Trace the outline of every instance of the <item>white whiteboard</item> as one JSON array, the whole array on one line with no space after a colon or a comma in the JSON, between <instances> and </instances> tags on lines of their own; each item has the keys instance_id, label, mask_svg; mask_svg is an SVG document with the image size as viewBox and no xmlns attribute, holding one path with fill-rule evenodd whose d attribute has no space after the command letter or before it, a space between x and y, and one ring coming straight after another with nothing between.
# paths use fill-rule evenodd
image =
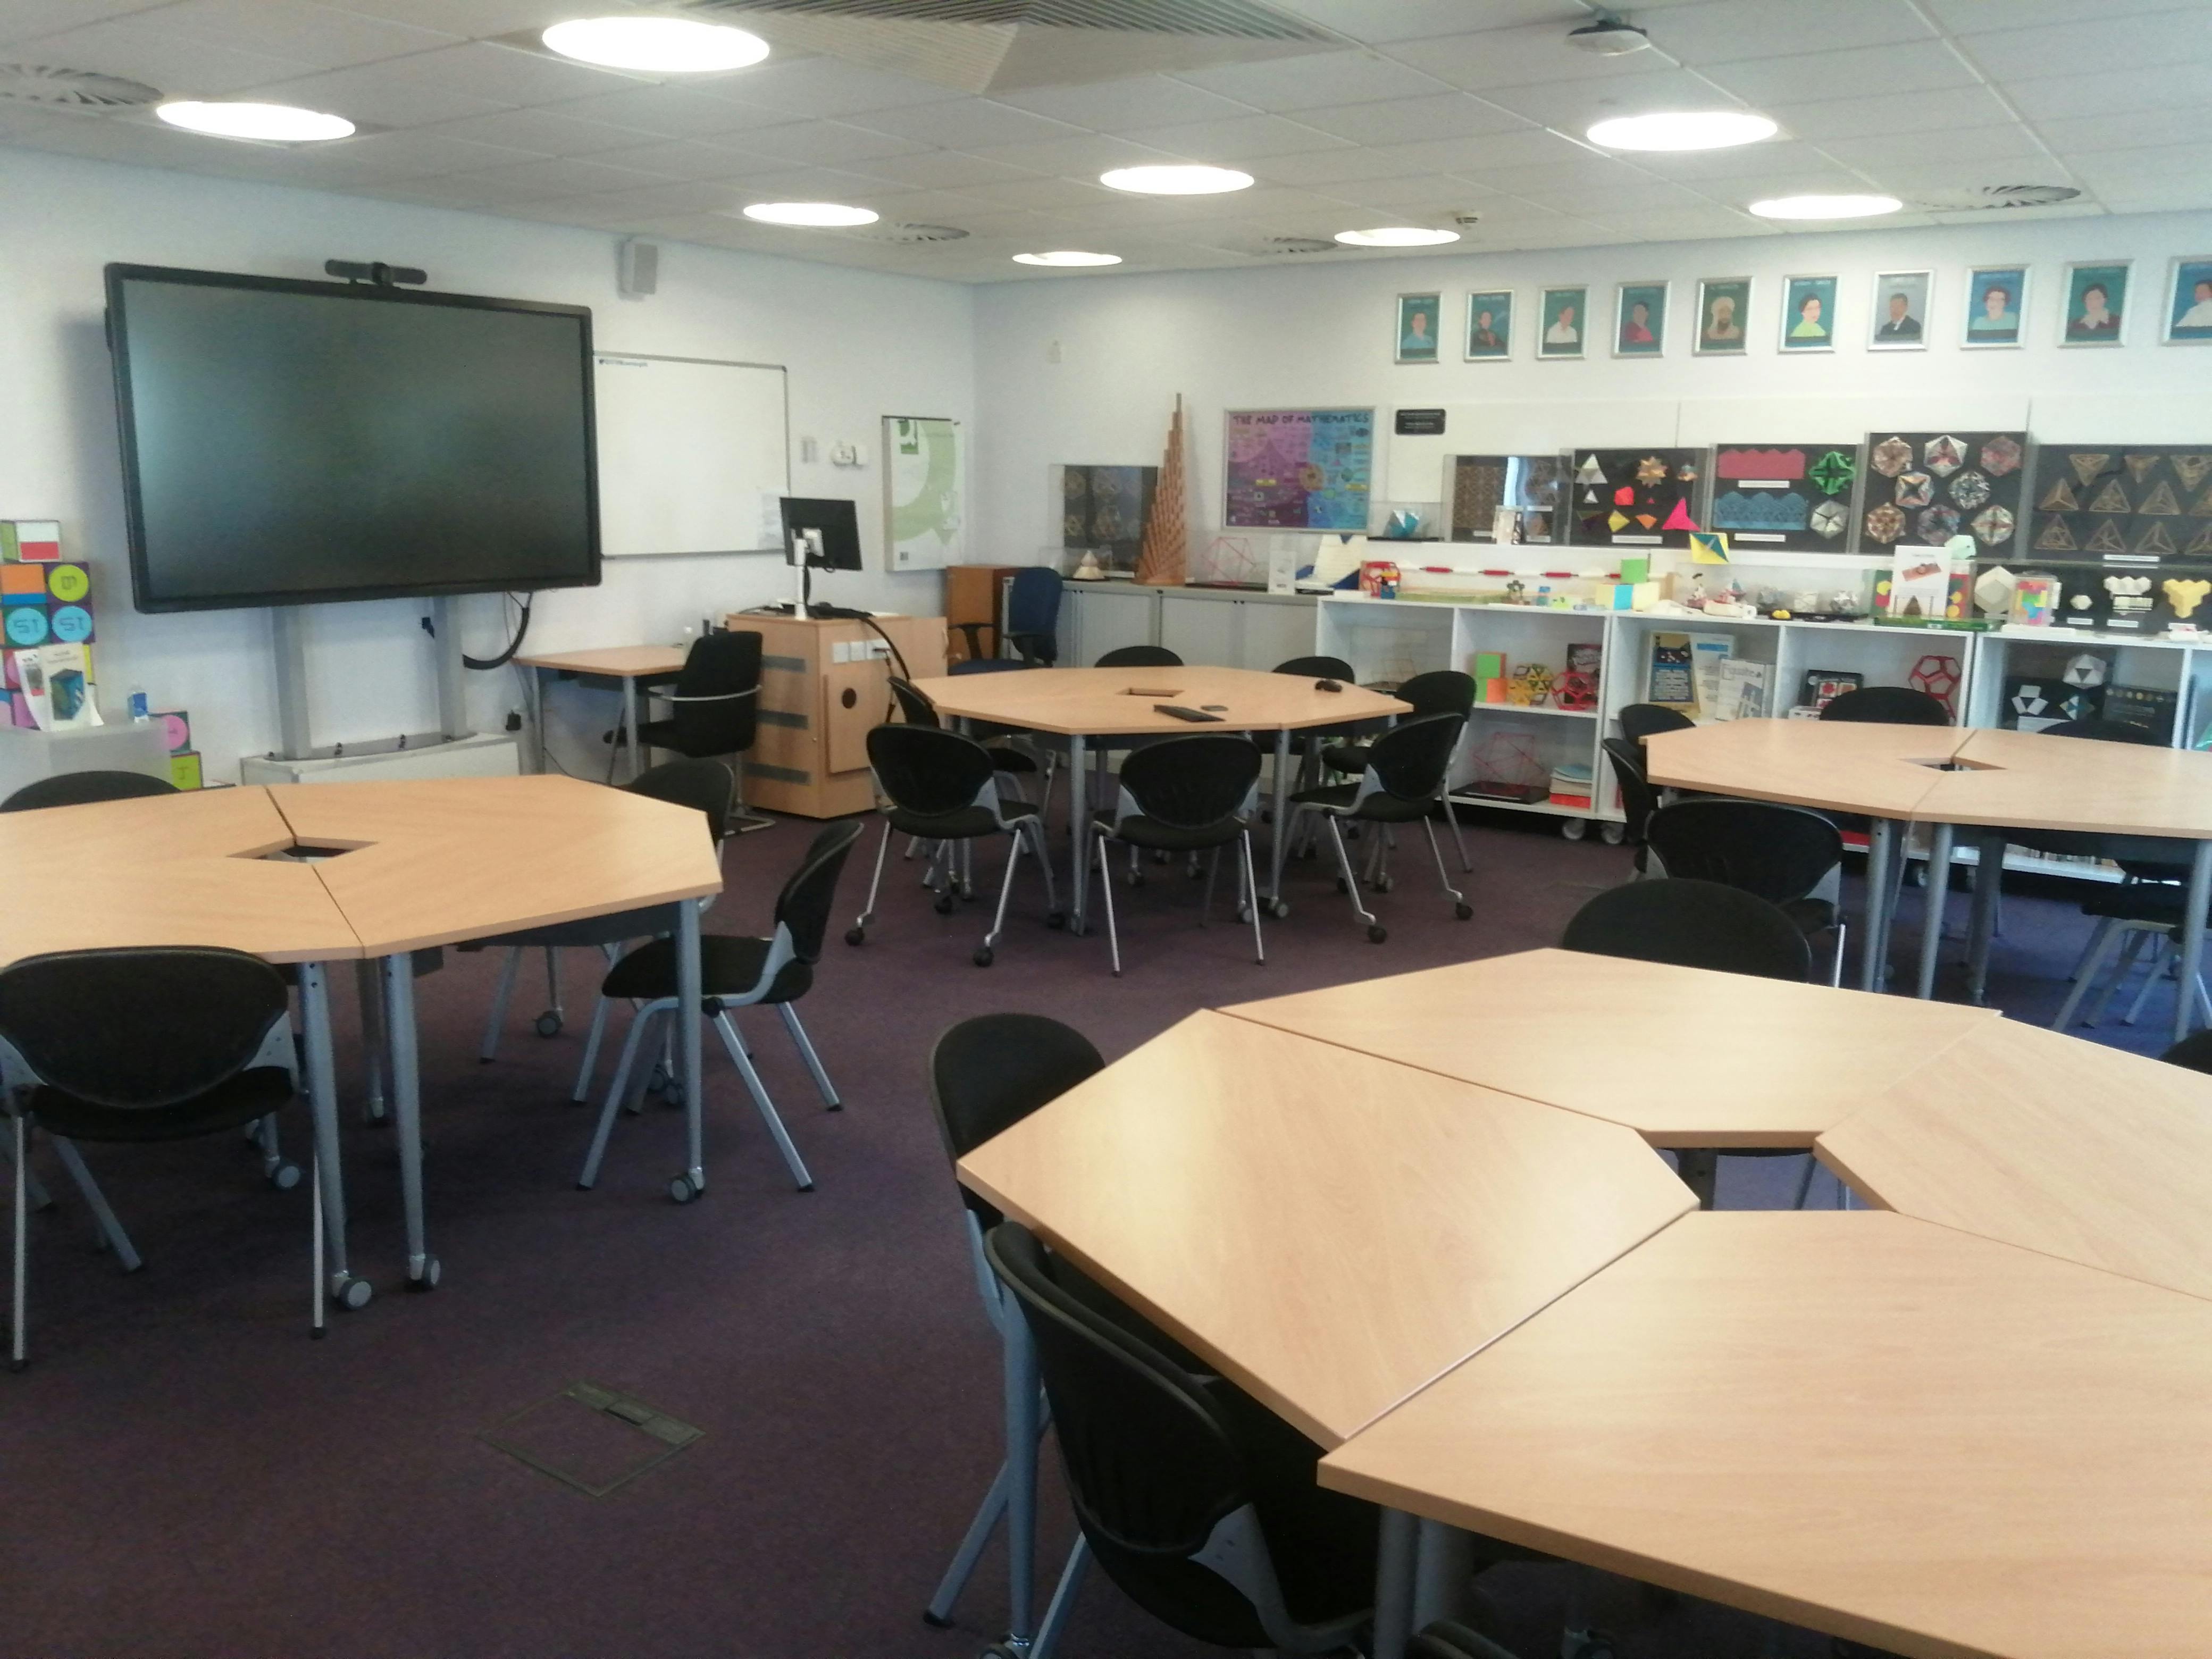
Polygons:
<instances>
[{"instance_id":1,"label":"white whiteboard","mask_svg":"<svg viewBox=\"0 0 2212 1659\"><path fill-rule=\"evenodd\" d=\"M595 402L602 553L608 557L775 550L781 542L776 498L789 492L787 374L780 366L604 352L595 354Z\"/></svg>"}]
</instances>

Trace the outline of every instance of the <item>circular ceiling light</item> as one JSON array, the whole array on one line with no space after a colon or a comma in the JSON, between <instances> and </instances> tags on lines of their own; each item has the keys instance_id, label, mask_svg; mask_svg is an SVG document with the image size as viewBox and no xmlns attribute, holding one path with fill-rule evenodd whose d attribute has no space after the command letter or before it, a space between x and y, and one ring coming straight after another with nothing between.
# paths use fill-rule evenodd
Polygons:
<instances>
[{"instance_id":1,"label":"circular ceiling light","mask_svg":"<svg viewBox=\"0 0 2212 1659\"><path fill-rule=\"evenodd\" d=\"M1403 247L1438 246L1460 240L1458 231L1417 226L1389 226L1337 233L1335 241L1357 247Z\"/></svg>"},{"instance_id":2,"label":"circular ceiling light","mask_svg":"<svg viewBox=\"0 0 2212 1659\"><path fill-rule=\"evenodd\" d=\"M1747 211L1759 217L1780 220L1841 220L1878 216L1899 211L1903 204L1898 198L1876 194L1809 194L1764 200L1752 204Z\"/></svg>"},{"instance_id":3,"label":"circular ceiling light","mask_svg":"<svg viewBox=\"0 0 2212 1659\"><path fill-rule=\"evenodd\" d=\"M1121 255L1073 250L1060 250L1043 252L1025 252L1012 256L1014 262L1032 265L1054 267L1090 267L1114 265L1122 262Z\"/></svg>"},{"instance_id":4,"label":"circular ceiling light","mask_svg":"<svg viewBox=\"0 0 2212 1659\"><path fill-rule=\"evenodd\" d=\"M291 106L258 102L177 100L157 105L155 113L165 123L197 133L233 139L283 143L327 141L349 137L356 131L355 124L343 117Z\"/></svg>"},{"instance_id":5,"label":"circular ceiling light","mask_svg":"<svg viewBox=\"0 0 2212 1659\"><path fill-rule=\"evenodd\" d=\"M1147 165L1114 169L1101 174L1100 182L1107 187L1128 192L1169 196L1218 194L1249 188L1254 182L1253 175L1234 169L1203 165Z\"/></svg>"},{"instance_id":6,"label":"circular ceiling light","mask_svg":"<svg viewBox=\"0 0 2212 1659\"><path fill-rule=\"evenodd\" d=\"M811 228L850 228L874 223L880 216L873 210L839 204L817 202L781 202L749 204L743 209L744 216L757 222L776 225Z\"/></svg>"},{"instance_id":7,"label":"circular ceiling light","mask_svg":"<svg viewBox=\"0 0 2212 1659\"><path fill-rule=\"evenodd\" d=\"M1752 143L1774 137L1778 124L1767 117L1744 111L1714 110L1656 112L1604 119L1589 128L1586 136L1591 143L1607 149L1654 152L1706 150Z\"/></svg>"},{"instance_id":8,"label":"circular ceiling light","mask_svg":"<svg viewBox=\"0 0 2212 1659\"><path fill-rule=\"evenodd\" d=\"M742 29L696 21L657 16L611 16L571 20L544 28L540 38L550 50L575 60L603 67L653 73L706 74L744 68L763 61L771 52L767 41Z\"/></svg>"}]
</instances>

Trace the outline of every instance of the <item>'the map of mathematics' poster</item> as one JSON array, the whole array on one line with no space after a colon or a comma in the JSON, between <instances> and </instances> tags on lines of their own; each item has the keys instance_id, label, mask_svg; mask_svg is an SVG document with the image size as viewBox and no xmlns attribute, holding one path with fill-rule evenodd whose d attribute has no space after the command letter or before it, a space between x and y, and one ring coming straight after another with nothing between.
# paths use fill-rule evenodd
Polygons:
<instances>
[{"instance_id":1,"label":"'the map of mathematics' poster","mask_svg":"<svg viewBox=\"0 0 2212 1659\"><path fill-rule=\"evenodd\" d=\"M1374 418L1372 407L1309 410L1235 410L1228 412L1225 450L1226 527L1355 532L1367 531L1372 486Z\"/></svg>"}]
</instances>

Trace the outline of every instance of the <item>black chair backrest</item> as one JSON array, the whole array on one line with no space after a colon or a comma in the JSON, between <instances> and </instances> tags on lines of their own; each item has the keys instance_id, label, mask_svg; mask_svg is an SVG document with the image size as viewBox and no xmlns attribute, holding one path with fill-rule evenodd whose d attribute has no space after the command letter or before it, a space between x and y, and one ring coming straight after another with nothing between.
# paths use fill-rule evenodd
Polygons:
<instances>
[{"instance_id":1,"label":"black chair backrest","mask_svg":"<svg viewBox=\"0 0 2212 1659\"><path fill-rule=\"evenodd\" d=\"M1937 726L1953 724L1949 708L1940 699L1913 688L1899 686L1867 686L1843 693L1828 702L1820 711L1820 720Z\"/></svg>"},{"instance_id":2,"label":"black chair backrest","mask_svg":"<svg viewBox=\"0 0 2212 1659\"><path fill-rule=\"evenodd\" d=\"M1011 580L1006 599L1005 637L1027 662L1050 665L1057 661L1057 623L1065 584L1059 572L1045 566L1029 566L1018 570Z\"/></svg>"},{"instance_id":3,"label":"black chair backrest","mask_svg":"<svg viewBox=\"0 0 2212 1659\"><path fill-rule=\"evenodd\" d=\"M1310 678L1332 678L1346 684L1352 684L1356 672L1349 663L1341 659L1325 655L1310 655L1294 658L1277 665L1271 672L1277 673Z\"/></svg>"},{"instance_id":4,"label":"black chair backrest","mask_svg":"<svg viewBox=\"0 0 2212 1659\"><path fill-rule=\"evenodd\" d=\"M1842 834L1832 820L1810 809L1759 801L1726 799L1695 799L1658 808L1644 827L1645 840L1669 876L1722 884L1780 904L1806 896L1842 860Z\"/></svg>"},{"instance_id":5,"label":"black chair backrest","mask_svg":"<svg viewBox=\"0 0 2212 1659\"><path fill-rule=\"evenodd\" d=\"M2163 747L2166 746L2155 732L2139 726L2108 719L2094 718L2061 721L2039 730L2039 735Z\"/></svg>"},{"instance_id":6,"label":"black chair backrest","mask_svg":"<svg viewBox=\"0 0 2212 1659\"><path fill-rule=\"evenodd\" d=\"M899 808L927 817L943 817L971 806L994 775L995 764L988 749L965 735L939 727L890 723L872 727L866 740L869 759L881 791Z\"/></svg>"},{"instance_id":7,"label":"black chair backrest","mask_svg":"<svg viewBox=\"0 0 2212 1659\"><path fill-rule=\"evenodd\" d=\"M1027 670L1042 665L1014 659L985 658L968 659L948 666L947 674L952 677Z\"/></svg>"},{"instance_id":8,"label":"black chair backrest","mask_svg":"<svg viewBox=\"0 0 2212 1659\"><path fill-rule=\"evenodd\" d=\"M1477 688L1472 677L1460 671L1447 669L1419 673L1401 684L1394 695L1413 707L1413 718L1446 714L1466 715L1475 703Z\"/></svg>"},{"instance_id":9,"label":"black chair backrest","mask_svg":"<svg viewBox=\"0 0 2212 1659\"><path fill-rule=\"evenodd\" d=\"M799 959L810 965L818 962L834 903L836 884L851 848L862 835L865 824L856 818L830 823L817 834L800 865L787 879L778 897L775 912L775 922L789 929Z\"/></svg>"},{"instance_id":10,"label":"black chair backrest","mask_svg":"<svg viewBox=\"0 0 2212 1659\"><path fill-rule=\"evenodd\" d=\"M705 635L693 641L676 682L673 721L678 752L695 757L709 757L741 753L753 746L757 725L763 636L757 631L723 632Z\"/></svg>"},{"instance_id":11,"label":"black chair backrest","mask_svg":"<svg viewBox=\"0 0 2212 1659\"><path fill-rule=\"evenodd\" d=\"M1147 645L1130 645L1109 650L1097 659L1094 666L1100 668L1153 667L1180 667L1185 665L1179 654L1164 647Z\"/></svg>"},{"instance_id":12,"label":"black chair backrest","mask_svg":"<svg viewBox=\"0 0 2212 1659\"><path fill-rule=\"evenodd\" d=\"M1066 1261L1051 1256L1025 1228L1006 1221L987 1236L986 1255L1002 1283L1018 1299L1031 1332L1076 1513L1087 1535L1139 1556L1186 1557L1203 1548L1216 1523L1250 1501L1241 1456L1218 1407L1188 1373L1127 1328L1109 1322L1066 1286L1080 1276Z\"/></svg>"},{"instance_id":13,"label":"black chair backrest","mask_svg":"<svg viewBox=\"0 0 2212 1659\"><path fill-rule=\"evenodd\" d=\"M909 681L895 675L889 677L889 684L904 723L934 728L941 724L933 702Z\"/></svg>"},{"instance_id":14,"label":"black chair backrest","mask_svg":"<svg viewBox=\"0 0 2212 1659\"><path fill-rule=\"evenodd\" d=\"M1630 883L1602 892L1586 903L1571 921L1561 939L1563 948L1589 953L1800 981L1810 978L1811 956L1807 939L1796 923L1773 903L1739 889L1703 880L1670 878Z\"/></svg>"},{"instance_id":15,"label":"black chair backrest","mask_svg":"<svg viewBox=\"0 0 2212 1659\"><path fill-rule=\"evenodd\" d=\"M289 1018L288 988L277 969L255 956L212 946L76 950L29 957L0 971L0 1033L47 1085L94 1105L118 1110L150 1109L181 1104L210 1091L248 1066L276 1023Z\"/></svg>"},{"instance_id":16,"label":"black chair backrest","mask_svg":"<svg viewBox=\"0 0 2212 1659\"><path fill-rule=\"evenodd\" d=\"M2163 1061L2212 1074L2212 1028L2196 1033L2167 1048L2160 1057Z\"/></svg>"},{"instance_id":17,"label":"black chair backrest","mask_svg":"<svg viewBox=\"0 0 2212 1659\"><path fill-rule=\"evenodd\" d=\"M948 1159L955 1163L967 1153L1100 1071L1106 1062L1093 1045L1074 1029L1042 1015L1009 1012L974 1017L947 1028L936 1041L927 1061L932 1105ZM988 1231L1003 1218L994 1206L962 1185L962 1200Z\"/></svg>"},{"instance_id":18,"label":"black chair backrest","mask_svg":"<svg viewBox=\"0 0 2212 1659\"><path fill-rule=\"evenodd\" d=\"M1186 830L1210 828L1234 817L1247 801L1261 769L1261 752L1248 738L1232 735L1200 735L1163 740L1130 752L1119 773L1121 787L1133 797L1144 816L1163 824Z\"/></svg>"},{"instance_id":19,"label":"black chair backrest","mask_svg":"<svg viewBox=\"0 0 2212 1659\"><path fill-rule=\"evenodd\" d=\"M1407 801L1432 798L1443 785L1455 746L1467 720L1463 714L1439 714L1408 720L1376 736L1370 748L1368 764L1386 792Z\"/></svg>"},{"instance_id":20,"label":"black chair backrest","mask_svg":"<svg viewBox=\"0 0 2212 1659\"><path fill-rule=\"evenodd\" d=\"M0 813L154 796L179 793L169 781L142 774L112 770L95 770L54 775L24 786L0 802Z\"/></svg>"},{"instance_id":21,"label":"black chair backrest","mask_svg":"<svg viewBox=\"0 0 2212 1659\"><path fill-rule=\"evenodd\" d=\"M1622 707L1617 717L1623 735L1632 743L1639 744L1650 737L1666 732L1692 728L1696 721L1675 708L1652 703L1636 703Z\"/></svg>"},{"instance_id":22,"label":"black chair backrest","mask_svg":"<svg viewBox=\"0 0 2212 1659\"><path fill-rule=\"evenodd\" d=\"M1641 743L1627 737L1608 737L1602 740L1601 746L1611 762L1620 790L1626 820L1626 837L1632 845L1644 843L1646 825L1659 805L1659 792L1648 781Z\"/></svg>"},{"instance_id":23,"label":"black chair backrest","mask_svg":"<svg viewBox=\"0 0 2212 1659\"><path fill-rule=\"evenodd\" d=\"M692 806L705 817L711 837L718 845L726 836L734 793L734 775L731 767L720 761L685 758L658 764L623 787L627 792L672 804Z\"/></svg>"},{"instance_id":24,"label":"black chair backrest","mask_svg":"<svg viewBox=\"0 0 2212 1659\"><path fill-rule=\"evenodd\" d=\"M1453 1621L1437 1621L1415 1635L1406 1649L1406 1659L1516 1659L1512 1653L1467 1626Z\"/></svg>"}]
</instances>

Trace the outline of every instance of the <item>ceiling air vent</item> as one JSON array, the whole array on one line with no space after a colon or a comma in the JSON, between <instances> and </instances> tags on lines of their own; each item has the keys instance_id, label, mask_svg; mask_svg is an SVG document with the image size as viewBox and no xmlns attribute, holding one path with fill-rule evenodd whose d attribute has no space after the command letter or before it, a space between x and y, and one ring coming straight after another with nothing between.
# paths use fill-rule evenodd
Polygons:
<instances>
[{"instance_id":1,"label":"ceiling air vent","mask_svg":"<svg viewBox=\"0 0 2212 1659\"><path fill-rule=\"evenodd\" d=\"M2051 206L2073 200L2082 195L2079 188L2046 185L2006 185L1967 187L1938 192L1921 199L1917 205L1934 210L1947 211L1991 210Z\"/></svg>"},{"instance_id":2,"label":"ceiling air vent","mask_svg":"<svg viewBox=\"0 0 2212 1659\"><path fill-rule=\"evenodd\" d=\"M128 79L80 70L32 65L0 64L0 99L76 110L102 110L144 106L158 102L163 94L154 88Z\"/></svg>"},{"instance_id":3,"label":"ceiling air vent","mask_svg":"<svg viewBox=\"0 0 2212 1659\"><path fill-rule=\"evenodd\" d=\"M1331 240L1308 237L1281 236L1261 239L1255 251L1262 257L1304 256L1347 251L1346 246Z\"/></svg>"},{"instance_id":4,"label":"ceiling air vent","mask_svg":"<svg viewBox=\"0 0 2212 1659\"><path fill-rule=\"evenodd\" d=\"M1343 43L1329 32L1249 0L684 0L684 10L743 26L787 50L817 53L976 94L1101 82L1149 73L1184 71L1340 47Z\"/></svg>"},{"instance_id":5,"label":"ceiling air vent","mask_svg":"<svg viewBox=\"0 0 2212 1659\"><path fill-rule=\"evenodd\" d=\"M853 239L896 246L922 246L951 242L965 239L971 234L963 228L937 224L880 222L843 233Z\"/></svg>"}]
</instances>

